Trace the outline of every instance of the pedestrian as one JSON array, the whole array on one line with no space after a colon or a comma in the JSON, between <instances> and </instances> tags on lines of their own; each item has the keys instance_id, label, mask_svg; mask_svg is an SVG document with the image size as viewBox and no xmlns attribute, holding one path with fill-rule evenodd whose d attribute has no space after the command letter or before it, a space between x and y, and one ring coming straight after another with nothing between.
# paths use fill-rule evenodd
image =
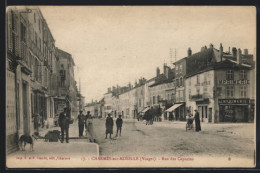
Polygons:
<instances>
[{"instance_id":1,"label":"pedestrian","mask_svg":"<svg viewBox=\"0 0 260 173\"><path fill-rule=\"evenodd\" d=\"M194 119L195 117L195 123L197 133L199 131L201 131L200 120L198 109L197 111L195 108L194 112L195 110L195 115Z\"/></svg>"},{"instance_id":2,"label":"pedestrian","mask_svg":"<svg viewBox=\"0 0 260 173\"><path fill-rule=\"evenodd\" d=\"M106 119L106 138L104 139L107 139L107 134L110 134L110 140L111 138L111 134L113 134L113 127L114 123L110 113L109 113L107 118Z\"/></svg>"},{"instance_id":3,"label":"pedestrian","mask_svg":"<svg viewBox=\"0 0 260 173\"><path fill-rule=\"evenodd\" d=\"M65 142L64 141L64 130L66 134L66 142L69 143L69 130L70 118L70 114L67 113L67 109L65 106L64 111L65 112L61 112L59 116L59 125L61 128L61 143Z\"/></svg>"},{"instance_id":4,"label":"pedestrian","mask_svg":"<svg viewBox=\"0 0 260 173\"><path fill-rule=\"evenodd\" d=\"M85 120L85 115L84 117L83 112L84 111L80 110L80 114L78 116L78 123L79 133L79 137L82 137L83 135Z\"/></svg>"},{"instance_id":5,"label":"pedestrian","mask_svg":"<svg viewBox=\"0 0 260 173\"><path fill-rule=\"evenodd\" d=\"M40 119L40 115L36 113L35 115L34 113L34 120L33 118L34 124L34 128L35 132L39 132L39 127Z\"/></svg>"},{"instance_id":6,"label":"pedestrian","mask_svg":"<svg viewBox=\"0 0 260 173\"><path fill-rule=\"evenodd\" d=\"M121 117L121 115L119 115L119 119L118 117L116 121L117 129L116 138L118 135L118 131L120 131L119 136L121 136L121 133L123 121Z\"/></svg>"},{"instance_id":7,"label":"pedestrian","mask_svg":"<svg viewBox=\"0 0 260 173\"><path fill-rule=\"evenodd\" d=\"M87 122L87 132L89 135L89 141L92 142L96 142L95 136L97 136L95 134L93 122L93 118L91 114L89 114L87 120L86 124Z\"/></svg>"},{"instance_id":8,"label":"pedestrian","mask_svg":"<svg viewBox=\"0 0 260 173\"><path fill-rule=\"evenodd\" d=\"M150 110L149 110L145 113L146 125L150 125Z\"/></svg>"},{"instance_id":9,"label":"pedestrian","mask_svg":"<svg viewBox=\"0 0 260 173\"><path fill-rule=\"evenodd\" d=\"M85 117L85 130L86 128L85 132L85 136L87 136L88 132L87 134L87 130L88 126L87 128L88 124L87 121L90 115L90 111L87 111L87 113Z\"/></svg>"}]
</instances>

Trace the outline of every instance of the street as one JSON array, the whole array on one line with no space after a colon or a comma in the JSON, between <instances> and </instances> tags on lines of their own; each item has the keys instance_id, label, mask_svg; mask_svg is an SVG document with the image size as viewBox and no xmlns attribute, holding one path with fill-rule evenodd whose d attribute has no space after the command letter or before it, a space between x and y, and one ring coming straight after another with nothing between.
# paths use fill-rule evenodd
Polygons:
<instances>
[{"instance_id":1,"label":"street","mask_svg":"<svg viewBox=\"0 0 260 173\"><path fill-rule=\"evenodd\" d=\"M95 119L95 128L100 149L100 156L156 156L193 157L205 156L216 157L225 157L248 158L252 159L254 156L254 141L253 135L254 123L228 124L212 124L202 123L202 132L185 131L185 122L171 122L167 121L161 122L156 122L152 125L146 125L142 122L135 120L124 120L121 137L115 138L116 128L114 125L114 130L113 139L105 139L105 120Z\"/></svg>"},{"instance_id":2,"label":"street","mask_svg":"<svg viewBox=\"0 0 260 173\"><path fill-rule=\"evenodd\" d=\"M186 166L197 167L198 164L212 167L217 166L228 167L253 165L254 149L254 141L253 135L254 123L215 124L201 123L202 128L202 132L188 131L185 130L185 122L173 121L154 122L153 125L147 125L143 122L130 119L124 119L122 131L122 136L116 138L116 128L114 124L112 139L105 139L105 119L94 119L94 130L96 134L97 144L89 142L88 138L78 138L78 126L76 121L70 127L70 143L50 142L46 142L42 139L38 139L35 144L33 153L29 151L29 145L26 146L26 151L18 151L7 156L8 166L15 167L31 167L31 165L43 167L55 167L59 164L63 164L64 167L89 167L93 166L102 167L120 167L137 166L162 167L170 165L174 167ZM59 126L48 129L41 129L40 134L42 137L48 130L59 130ZM111 159L118 159L115 162L108 161ZM133 158L138 158L138 160L133 160ZM108 158L108 160L99 160ZM115 165L110 163L116 163Z\"/></svg>"}]
</instances>

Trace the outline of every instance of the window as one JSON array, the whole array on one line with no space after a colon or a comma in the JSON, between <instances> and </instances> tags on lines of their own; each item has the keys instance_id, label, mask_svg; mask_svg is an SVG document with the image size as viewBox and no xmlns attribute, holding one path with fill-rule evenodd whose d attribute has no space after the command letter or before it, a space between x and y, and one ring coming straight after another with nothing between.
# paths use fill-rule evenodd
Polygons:
<instances>
[{"instance_id":1,"label":"window","mask_svg":"<svg viewBox=\"0 0 260 173\"><path fill-rule=\"evenodd\" d=\"M180 93L180 101L184 101L183 96L183 90L181 90Z\"/></svg>"},{"instance_id":2,"label":"window","mask_svg":"<svg viewBox=\"0 0 260 173\"><path fill-rule=\"evenodd\" d=\"M179 79L176 79L176 86L179 87Z\"/></svg>"},{"instance_id":3,"label":"window","mask_svg":"<svg viewBox=\"0 0 260 173\"><path fill-rule=\"evenodd\" d=\"M180 86L183 86L183 78L180 78Z\"/></svg>"},{"instance_id":4,"label":"window","mask_svg":"<svg viewBox=\"0 0 260 173\"><path fill-rule=\"evenodd\" d=\"M191 89L189 89L189 99L191 99Z\"/></svg>"},{"instance_id":5,"label":"window","mask_svg":"<svg viewBox=\"0 0 260 173\"><path fill-rule=\"evenodd\" d=\"M35 31L35 43L37 47L37 35Z\"/></svg>"},{"instance_id":6,"label":"window","mask_svg":"<svg viewBox=\"0 0 260 173\"><path fill-rule=\"evenodd\" d=\"M198 96L200 93L200 87L197 87L197 91L196 89L197 93Z\"/></svg>"},{"instance_id":7,"label":"window","mask_svg":"<svg viewBox=\"0 0 260 173\"><path fill-rule=\"evenodd\" d=\"M229 97L234 97L234 86L227 86L226 89L226 96Z\"/></svg>"},{"instance_id":8,"label":"window","mask_svg":"<svg viewBox=\"0 0 260 173\"><path fill-rule=\"evenodd\" d=\"M21 24L21 41L26 42L26 28L24 24L22 22Z\"/></svg>"},{"instance_id":9,"label":"window","mask_svg":"<svg viewBox=\"0 0 260 173\"><path fill-rule=\"evenodd\" d=\"M141 107L141 99L139 99L139 107Z\"/></svg>"},{"instance_id":10,"label":"window","mask_svg":"<svg viewBox=\"0 0 260 173\"><path fill-rule=\"evenodd\" d=\"M234 78L234 72L232 70L228 70L226 73L226 79L229 80L233 80Z\"/></svg>"},{"instance_id":11,"label":"window","mask_svg":"<svg viewBox=\"0 0 260 173\"><path fill-rule=\"evenodd\" d=\"M200 82L200 77L201 76L197 75L197 84L201 83Z\"/></svg>"},{"instance_id":12,"label":"window","mask_svg":"<svg viewBox=\"0 0 260 173\"><path fill-rule=\"evenodd\" d=\"M153 96L153 104L155 104L155 96Z\"/></svg>"},{"instance_id":13,"label":"window","mask_svg":"<svg viewBox=\"0 0 260 173\"><path fill-rule=\"evenodd\" d=\"M191 86L191 78L189 78L189 86Z\"/></svg>"},{"instance_id":14,"label":"window","mask_svg":"<svg viewBox=\"0 0 260 173\"><path fill-rule=\"evenodd\" d=\"M159 103L160 99L160 95L158 95L157 98L157 103Z\"/></svg>"},{"instance_id":15,"label":"window","mask_svg":"<svg viewBox=\"0 0 260 173\"><path fill-rule=\"evenodd\" d=\"M39 26L39 30L41 33L41 23L40 19L38 20Z\"/></svg>"},{"instance_id":16,"label":"window","mask_svg":"<svg viewBox=\"0 0 260 173\"><path fill-rule=\"evenodd\" d=\"M39 44L40 52L42 50L41 43L41 39L39 37Z\"/></svg>"},{"instance_id":17,"label":"window","mask_svg":"<svg viewBox=\"0 0 260 173\"><path fill-rule=\"evenodd\" d=\"M178 69L178 65L176 65L176 73L178 73L179 67Z\"/></svg>"},{"instance_id":18,"label":"window","mask_svg":"<svg viewBox=\"0 0 260 173\"><path fill-rule=\"evenodd\" d=\"M242 80L247 79L247 75L245 70L241 70L240 73L240 79Z\"/></svg>"},{"instance_id":19,"label":"window","mask_svg":"<svg viewBox=\"0 0 260 173\"><path fill-rule=\"evenodd\" d=\"M180 73L182 73L182 65L181 63L179 69Z\"/></svg>"},{"instance_id":20,"label":"window","mask_svg":"<svg viewBox=\"0 0 260 173\"><path fill-rule=\"evenodd\" d=\"M179 102L179 98L180 92L178 92L180 91L176 92L176 102Z\"/></svg>"},{"instance_id":21,"label":"window","mask_svg":"<svg viewBox=\"0 0 260 173\"><path fill-rule=\"evenodd\" d=\"M34 23L36 23L36 14L34 12Z\"/></svg>"},{"instance_id":22,"label":"window","mask_svg":"<svg viewBox=\"0 0 260 173\"><path fill-rule=\"evenodd\" d=\"M240 87L240 96L242 97L246 97L247 95L247 86L243 85L241 86Z\"/></svg>"}]
</instances>

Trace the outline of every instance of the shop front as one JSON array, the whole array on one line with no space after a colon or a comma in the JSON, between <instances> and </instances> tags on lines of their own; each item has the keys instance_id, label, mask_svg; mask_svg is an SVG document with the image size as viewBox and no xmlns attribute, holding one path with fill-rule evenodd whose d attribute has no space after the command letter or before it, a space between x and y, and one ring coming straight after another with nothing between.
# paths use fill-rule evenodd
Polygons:
<instances>
[{"instance_id":1,"label":"shop front","mask_svg":"<svg viewBox=\"0 0 260 173\"><path fill-rule=\"evenodd\" d=\"M210 104L208 97L207 99L197 100L196 103L200 117L201 117L201 121L203 122L207 122L211 123L212 121L212 108Z\"/></svg>"},{"instance_id":2,"label":"shop front","mask_svg":"<svg viewBox=\"0 0 260 173\"><path fill-rule=\"evenodd\" d=\"M249 115L249 99L218 99L219 109L219 121L222 122L248 122L250 118Z\"/></svg>"}]
</instances>

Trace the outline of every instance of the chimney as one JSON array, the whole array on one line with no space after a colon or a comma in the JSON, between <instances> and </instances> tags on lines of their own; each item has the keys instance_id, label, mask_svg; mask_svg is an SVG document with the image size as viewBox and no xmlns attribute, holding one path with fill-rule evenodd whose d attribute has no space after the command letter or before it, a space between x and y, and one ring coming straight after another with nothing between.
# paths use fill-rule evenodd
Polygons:
<instances>
[{"instance_id":1,"label":"chimney","mask_svg":"<svg viewBox=\"0 0 260 173\"><path fill-rule=\"evenodd\" d=\"M159 67L157 67L156 72L156 73L157 78L160 74L160 70Z\"/></svg>"},{"instance_id":2,"label":"chimney","mask_svg":"<svg viewBox=\"0 0 260 173\"><path fill-rule=\"evenodd\" d=\"M207 46L203 46L205 47L201 47L201 52L205 50L207 50Z\"/></svg>"},{"instance_id":3,"label":"chimney","mask_svg":"<svg viewBox=\"0 0 260 173\"><path fill-rule=\"evenodd\" d=\"M236 57L237 55L237 50L234 46L232 49L232 53L233 57Z\"/></svg>"},{"instance_id":4,"label":"chimney","mask_svg":"<svg viewBox=\"0 0 260 173\"><path fill-rule=\"evenodd\" d=\"M208 46L211 48L214 48L213 44L212 43Z\"/></svg>"},{"instance_id":5,"label":"chimney","mask_svg":"<svg viewBox=\"0 0 260 173\"><path fill-rule=\"evenodd\" d=\"M237 54L237 63L241 64L242 63L241 56L241 49L239 47Z\"/></svg>"},{"instance_id":6,"label":"chimney","mask_svg":"<svg viewBox=\"0 0 260 173\"><path fill-rule=\"evenodd\" d=\"M187 50L188 54L188 57L192 55L192 51L191 48L188 48L188 52Z\"/></svg>"},{"instance_id":7,"label":"chimney","mask_svg":"<svg viewBox=\"0 0 260 173\"><path fill-rule=\"evenodd\" d=\"M248 55L248 49L244 49L244 55Z\"/></svg>"},{"instance_id":8,"label":"chimney","mask_svg":"<svg viewBox=\"0 0 260 173\"><path fill-rule=\"evenodd\" d=\"M220 61L222 61L223 55L223 47L221 42L220 44L219 52L220 54Z\"/></svg>"}]
</instances>

